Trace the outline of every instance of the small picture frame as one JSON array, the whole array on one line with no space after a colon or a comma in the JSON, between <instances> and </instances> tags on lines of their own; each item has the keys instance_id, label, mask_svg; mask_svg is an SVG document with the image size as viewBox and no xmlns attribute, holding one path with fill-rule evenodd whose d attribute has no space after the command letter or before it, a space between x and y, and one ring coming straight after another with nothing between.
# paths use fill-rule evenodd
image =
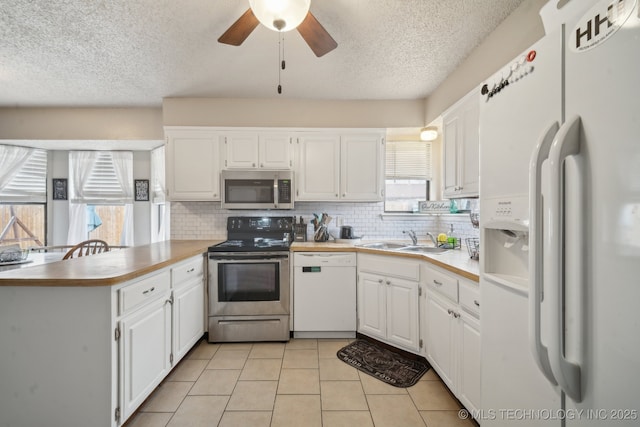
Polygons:
<instances>
[{"instance_id":1,"label":"small picture frame","mask_svg":"<svg viewBox=\"0 0 640 427\"><path fill-rule=\"evenodd\" d=\"M52 181L53 200L68 200L68 180L64 178L53 178Z\"/></svg>"},{"instance_id":2,"label":"small picture frame","mask_svg":"<svg viewBox=\"0 0 640 427\"><path fill-rule=\"evenodd\" d=\"M137 201L149 201L149 180L145 179L140 180L136 179L134 182L135 197L134 200Z\"/></svg>"}]
</instances>

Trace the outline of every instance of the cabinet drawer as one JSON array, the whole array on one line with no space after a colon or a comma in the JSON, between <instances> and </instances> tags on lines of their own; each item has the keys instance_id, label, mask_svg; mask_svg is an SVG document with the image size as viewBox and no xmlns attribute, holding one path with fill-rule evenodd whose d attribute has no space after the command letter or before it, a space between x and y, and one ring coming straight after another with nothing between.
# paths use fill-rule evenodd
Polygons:
<instances>
[{"instance_id":1,"label":"cabinet drawer","mask_svg":"<svg viewBox=\"0 0 640 427\"><path fill-rule=\"evenodd\" d=\"M121 315L126 313L137 307L144 305L145 303L153 300L170 290L170 275L168 269L161 273L148 277L119 290L119 306Z\"/></svg>"},{"instance_id":2,"label":"cabinet drawer","mask_svg":"<svg viewBox=\"0 0 640 427\"><path fill-rule=\"evenodd\" d=\"M462 281L461 281L459 285L459 291L460 305L467 311L479 317L480 299L479 287L476 285Z\"/></svg>"},{"instance_id":3,"label":"cabinet drawer","mask_svg":"<svg viewBox=\"0 0 640 427\"><path fill-rule=\"evenodd\" d=\"M202 277L204 270L204 261L202 256L196 256L185 261L171 268L171 281L173 288L188 283L192 278Z\"/></svg>"},{"instance_id":4,"label":"cabinet drawer","mask_svg":"<svg viewBox=\"0 0 640 427\"><path fill-rule=\"evenodd\" d=\"M458 300L458 279L430 268L427 271L427 285L433 289L447 297L456 303Z\"/></svg>"},{"instance_id":5,"label":"cabinet drawer","mask_svg":"<svg viewBox=\"0 0 640 427\"><path fill-rule=\"evenodd\" d=\"M415 281L419 281L420 262L404 260L393 256L358 255L357 263L359 271L364 271L376 273L386 276L391 276Z\"/></svg>"}]
</instances>

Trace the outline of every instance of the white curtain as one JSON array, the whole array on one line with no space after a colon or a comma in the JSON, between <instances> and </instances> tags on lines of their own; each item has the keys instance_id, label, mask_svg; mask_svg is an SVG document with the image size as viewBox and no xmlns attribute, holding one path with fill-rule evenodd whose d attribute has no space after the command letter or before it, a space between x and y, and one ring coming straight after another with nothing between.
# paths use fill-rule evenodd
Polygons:
<instances>
[{"instance_id":1,"label":"white curtain","mask_svg":"<svg viewBox=\"0 0 640 427\"><path fill-rule=\"evenodd\" d=\"M70 214L67 244L76 244L88 238L87 223L87 211L86 207L88 203L93 204L125 204L125 215L120 241L121 245L134 246L133 219L133 152L109 152L114 172L121 190L113 194L102 193L98 202L95 194L88 194L85 187L89 182L93 182L92 186L99 188L101 176L99 172L93 171L99 156L102 156L101 164L105 163L104 152L90 151L70 151L69 156L69 179L70 185L69 210Z\"/></svg>"},{"instance_id":2,"label":"white curtain","mask_svg":"<svg viewBox=\"0 0 640 427\"><path fill-rule=\"evenodd\" d=\"M123 227L120 239L120 245L129 246L133 246L134 242L134 229L133 202L134 198L133 177L132 165L133 161L133 156L131 152L112 152L113 163L117 178L123 191L125 199L125 214Z\"/></svg>"},{"instance_id":3,"label":"white curtain","mask_svg":"<svg viewBox=\"0 0 640 427\"><path fill-rule=\"evenodd\" d=\"M67 244L73 245L88 239L86 204L84 198L84 184L90 176L97 158L97 152L89 151L71 151L69 154L69 224Z\"/></svg>"},{"instance_id":4,"label":"white curtain","mask_svg":"<svg viewBox=\"0 0 640 427\"><path fill-rule=\"evenodd\" d=\"M0 145L0 191L6 187L18 173L22 167L28 160L33 150L26 147L11 146L5 145Z\"/></svg>"}]
</instances>

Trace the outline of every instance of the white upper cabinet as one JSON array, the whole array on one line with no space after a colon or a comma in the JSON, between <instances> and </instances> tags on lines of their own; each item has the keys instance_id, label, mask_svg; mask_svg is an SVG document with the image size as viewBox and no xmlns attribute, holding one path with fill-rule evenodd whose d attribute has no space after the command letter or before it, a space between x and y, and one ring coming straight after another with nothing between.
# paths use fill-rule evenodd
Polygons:
<instances>
[{"instance_id":1,"label":"white upper cabinet","mask_svg":"<svg viewBox=\"0 0 640 427\"><path fill-rule=\"evenodd\" d=\"M224 164L224 169L291 169L292 165L292 138L290 134L286 133L254 132L225 132L221 137L224 145L226 154Z\"/></svg>"},{"instance_id":2,"label":"white upper cabinet","mask_svg":"<svg viewBox=\"0 0 640 427\"><path fill-rule=\"evenodd\" d=\"M340 138L338 134L321 133L313 134L303 134L297 138L298 148L296 201L334 201L339 200L340 182Z\"/></svg>"},{"instance_id":3,"label":"white upper cabinet","mask_svg":"<svg viewBox=\"0 0 640 427\"><path fill-rule=\"evenodd\" d=\"M383 167L384 139L382 134L377 132L358 134L318 133L301 134L297 139L297 183L296 200L305 201L380 201L383 197Z\"/></svg>"},{"instance_id":4,"label":"white upper cabinet","mask_svg":"<svg viewBox=\"0 0 640 427\"><path fill-rule=\"evenodd\" d=\"M213 130L191 129L166 129L166 178L168 198L173 201L211 201L220 200L220 155L219 134Z\"/></svg>"},{"instance_id":5,"label":"white upper cabinet","mask_svg":"<svg viewBox=\"0 0 640 427\"><path fill-rule=\"evenodd\" d=\"M370 135L346 135L341 138L341 179L340 186L342 199L353 201L377 201L382 199L383 177L383 168L384 140L380 135L374 134Z\"/></svg>"},{"instance_id":6,"label":"white upper cabinet","mask_svg":"<svg viewBox=\"0 0 640 427\"><path fill-rule=\"evenodd\" d=\"M478 197L479 193L479 101L478 92L474 89L451 108L443 114L443 130L444 198Z\"/></svg>"}]
</instances>

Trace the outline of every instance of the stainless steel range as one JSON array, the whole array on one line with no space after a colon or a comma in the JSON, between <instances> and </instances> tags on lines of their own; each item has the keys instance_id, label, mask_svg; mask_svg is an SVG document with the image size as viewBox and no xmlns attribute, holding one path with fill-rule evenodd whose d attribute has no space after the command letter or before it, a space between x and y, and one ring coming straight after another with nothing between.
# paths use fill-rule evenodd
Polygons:
<instances>
[{"instance_id":1,"label":"stainless steel range","mask_svg":"<svg viewBox=\"0 0 640 427\"><path fill-rule=\"evenodd\" d=\"M293 217L229 217L227 221L227 240L208 249L209 317L208 342L275 341L288 341L290 328L290 289L289 248L292 237Z\"/></svg>"}]
</instances>

